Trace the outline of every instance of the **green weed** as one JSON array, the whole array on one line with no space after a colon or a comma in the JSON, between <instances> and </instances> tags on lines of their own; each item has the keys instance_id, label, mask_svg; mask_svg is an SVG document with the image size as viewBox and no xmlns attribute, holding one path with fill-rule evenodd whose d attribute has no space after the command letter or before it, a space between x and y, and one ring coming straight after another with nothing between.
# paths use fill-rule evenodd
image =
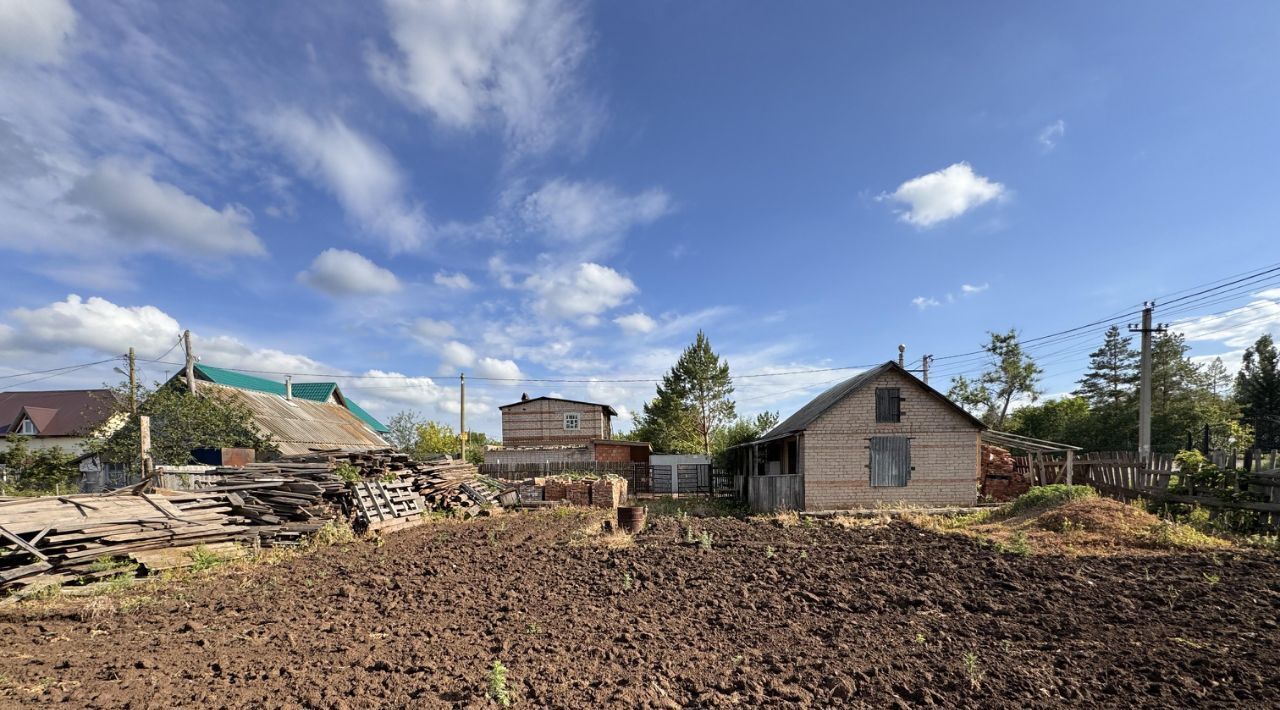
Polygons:
<instances>
[{"instance_id":1,"label":"green weed","mask_svg":"<svg viewBox=\"0 0 1280 710\"><path fill-rule=\"evenodd\" d=\"M1035 487L1023 494L1006 506L1003 512L1012 515L1026 511L1057 506L1074 500L1095 497L1099 494L1090 486L1078 485L1052 484L1044 486Z\"/></svg>"},{"instance_id":2,"label":"green weed","mask_svg":"<svg viewBox=\"0 0 1280 710\"><path fill-rule=\"evenodd\" d=\"M494 660L488 675L488 696L504 707L510 707L514 701L507 686L508 678L508 669L498 660Z\"/></svg>"},{"instance_id":3,"label":"green weed","mask_svg":"<svg viewBox=\"0 0 1280 710\"><path fill-rule=\"evenodd\" d=\"M970 682L972 688L976 690L980 688L986 673L979 668L977 655L973 653L966 653L963 658L965 672Z\"/></svg>"},{"instance_id":4,"label":"green weed","mask_svg":"<svg viewBox=\"0 0 1280 710\"><path fill-rule=\"evenodd\" d=\"M633 586L633 580L632 576L629 572L625 572L623 576L622 587L624 591L630 591Z\"/></svg>"},{"instance_id":5,"label":"green weed","mask_svg":"<svg viewBox=\"0 0 1280 710\"><path fill-rule=\"evenodd\" d=\"M712 534L707 531L702 531L698 538L698 543L702 550L711 550L714 538Z\"/></svg>"},{"instance_id":6,"label":"green weed","mask_svg":"<svg viewBox=\"0 0 1280 710\"><path fill-rule=\"evenodd\" d=\"M767 559L772 559L776 557L776 552L774 547L771 545L765 548L764 554Z\"/></svg>"}]
</instances>

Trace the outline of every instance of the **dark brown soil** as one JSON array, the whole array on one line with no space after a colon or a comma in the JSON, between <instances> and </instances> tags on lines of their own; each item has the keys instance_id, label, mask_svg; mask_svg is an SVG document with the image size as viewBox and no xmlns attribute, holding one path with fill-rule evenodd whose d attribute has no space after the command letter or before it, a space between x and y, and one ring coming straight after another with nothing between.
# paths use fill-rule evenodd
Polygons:
<instances>
[{"instance_id":1,"label":"dark brown soil","mask_svg":"<svg viewBox=\"0 0 1280 710\"><path fill-rule=\"evenodd\" d=\"M368 542L327 549L279 564L216 571L130 601L130 594L94 602L23 603L0 613L0 707L58 704L74 707L487 707L487 674L495 659L509 667L509 689L518 707L839 706L872 707L1275 707L1280 700L1280 570L1274 557L1253 553L1087 557L1003 555L960 536L935 534L901 523L849 529L827 525L787 527L728 519L657 520L632 548L569 543L585 520L542 514L429 525L390 535L381 547ZM686 525L713 535L711 550L687 542Z\"/></svg>"}]
</instances>

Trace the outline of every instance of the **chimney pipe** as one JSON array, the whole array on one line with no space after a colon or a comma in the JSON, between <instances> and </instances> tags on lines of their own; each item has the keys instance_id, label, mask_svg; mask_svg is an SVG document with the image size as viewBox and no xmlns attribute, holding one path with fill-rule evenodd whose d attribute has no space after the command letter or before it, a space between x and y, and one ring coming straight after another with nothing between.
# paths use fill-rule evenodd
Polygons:
<instances>
[{"instance_id":1,"label":"chimney pipe","mask_svg":"<svg viewBox=\"0 0 1280 710\"><path fill-rule=\"evenodd\" d=\"M287 400L292 400L292 379L291 375L285 377L285 395Z\"/></svg>"},{"instance_id":2,"label":"chimney pipe","mask_svg":"<svg viewBox=\"0 0 1280 710\"><path fill-rule=\"evenodd\" d=\"M905 367L905 344L900 344L898 347L898 365L901 367Z\"/></svg>"}]
</instances>

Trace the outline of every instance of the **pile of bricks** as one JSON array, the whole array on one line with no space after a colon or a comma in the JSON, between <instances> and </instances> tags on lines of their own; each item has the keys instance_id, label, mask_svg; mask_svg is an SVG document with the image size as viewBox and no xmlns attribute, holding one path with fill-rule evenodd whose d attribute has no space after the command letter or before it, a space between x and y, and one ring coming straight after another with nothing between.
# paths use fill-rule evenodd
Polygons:
<instances>
[{"instance_id":1,"label":"pile of bricks","mask_svg":"<svg viewBox=\"0 0 1280 710\"><path fill-rule=\"evenodd\" d=\"M580 479L572 480L566 479L548 478L542 488L542 496L544 501L566 501L571 505L585 507L592 506L606 508L615 508L623 504L627 496L627 484L625 479L614 477L605 477L597 479Z\"/></svg>"},{"instance_id":2,"label":"pile of bricks","mask_svg":"<svg viewBox=\"0 0 1280 710\"><path fill-rule=\"evenodd\" d=\"M981 448L981 495L995 501L1007 501L1015 498L1030 489L1030 483L1024 475L1016 473L1014 458L1007 449L984 443Z\"/></svg>"}]
</instances>

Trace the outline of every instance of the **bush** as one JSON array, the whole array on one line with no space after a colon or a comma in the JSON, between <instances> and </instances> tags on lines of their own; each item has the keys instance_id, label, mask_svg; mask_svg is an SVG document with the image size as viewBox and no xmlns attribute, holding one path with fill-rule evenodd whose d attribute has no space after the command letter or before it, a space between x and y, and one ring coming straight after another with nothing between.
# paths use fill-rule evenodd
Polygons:
<instances>
[{"instance_id":1,"label":"bush","mask_svg":"<svg viewBox=\"0 0 1280 710\"><path fill-rule=\"evenodd\" d=\"M1020 496L1008 505L1007 512L1011 514L1056 506L1073 500L1096 497L1097 493L1092 487L1081 485L1052 484L1044 486L1035 487Z\"/></svg>"}]
</instances>

